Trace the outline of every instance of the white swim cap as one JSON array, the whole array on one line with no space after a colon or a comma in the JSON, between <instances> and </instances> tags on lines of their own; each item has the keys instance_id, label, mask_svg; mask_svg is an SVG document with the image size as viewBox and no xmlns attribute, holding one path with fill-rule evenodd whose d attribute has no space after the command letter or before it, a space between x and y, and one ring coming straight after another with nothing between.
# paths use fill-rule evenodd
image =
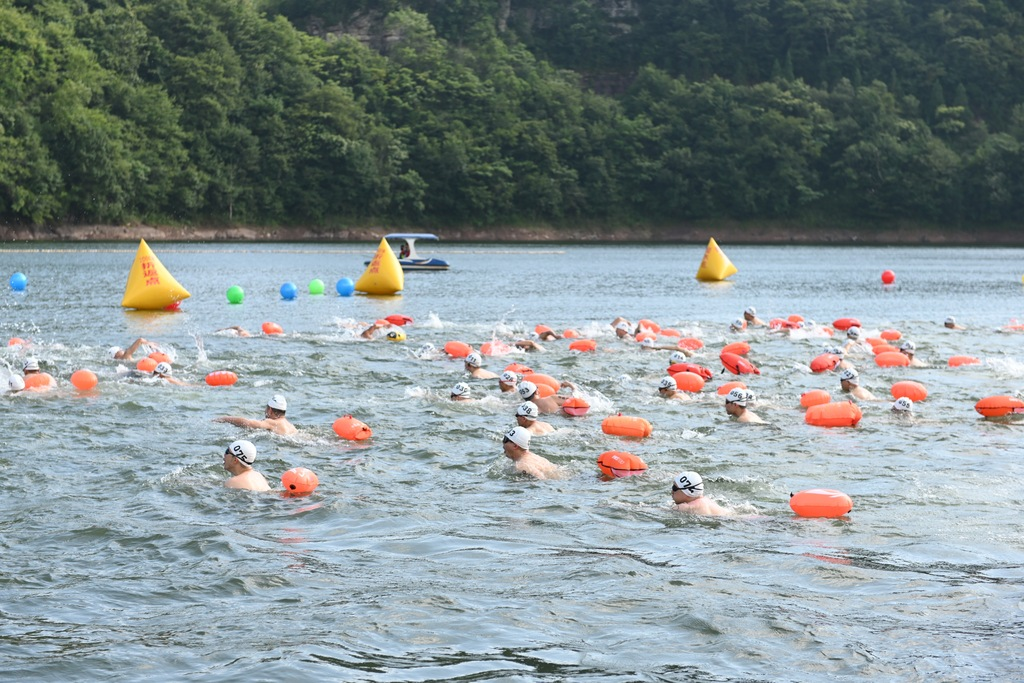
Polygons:
<instances>
[{"instance_id":1,"label":"white swim cap","mask_svg":"<svg viewBox=\"0 0 1024 683\"><path fill-rule=\"evenodd\" d=\"M537 386L532 382L528 381L524 381L519 384L517 391L522 398L527 400L533 397L537 391Z\"/></svg>"},{"instance_id":2,"label":"white swim cap","mask_svg":"<svg viewBox=\"0 0 1024 683\"><path fill-rule=\"evenodd\" d=\"M529 450L531 434L525 427L516 426L508 431L504 437L521 448Z\"/></svg>"},{"instance_id":3,"label":"white swim cap","mask_svg":"<svg viewBox=\"0 0 1024 683\"><path fill-rule=\"evenodd\" d=\"M124 351L124 349L120 347L116 346L111 346L107 351L108 356L112 359L116 359L117 355L118 354Z\"/></svg>"},{"instance_id":4,"label":"white swim cap","mask_svg":"<svg viewBox=\"0 0 1024 683\"><path fill-rule=\"evenodd\" d=\"M725 400L726 403L736 403L742 407L746 407L747 401L747 393L745 390L738 388L734 388L726 395Z\"/></svg>"},{"instance_id":5,"label":"white swim cap","mask_svg":"<svg viewBox=\"0 0 1024 683\"><path fill-rule=\"evenodd\" d=\"M641 342L641 346L648 347L654 347L655 343L654 339L649 337L645 337Z\"/></svg>"},{"instance_id":6,"label":"white swim cap","mask_svg":"<svg viewBox=\"0 0 1024 683\"><path fill-rule=\"evenodd\" d=\"M257 453L256 448L250 441L244 440L237 440L229 445L226 452L245 464L252 465L256 458Z\"/></svg>"},{"instance_id":7,"label":"white swim cap","mask_svg":"<svg viewBox=\"0 0 1024 683\"><path fill-rule=\"evenodd\" d=\"M746 323L744 319L740 318L734 320L730 326L730 329L738 330L742 330L746 328Z\"/></svg>"},{"instance_id":8,"label":"white swim cap","mask_svg":"<svg viewBox=\"0 0 1024 683\"><path fill-rule=\"evenodd\" d=\"M756 316L756 308L752 306L748 306L744 311L744 315Z\"/></svg>"},{"instance_id":9,"label":"white swim cap","mask_svg":"<svg viewBox=\"0 0 1024 683\"><path fill-rule=\"evenodd\" d=\"M914 352L916 349L916 345L911 341L907 340L902 343L900 347L900 351L907 351Z\"/></svg>"},{"instance_id":10,"label":"white swim cap","mask_svg":"<svg viewBox=\"0 0 1024 683\"><path fill-rule=\"evenodd\" d=\"M853 384L857 384L859 375L857 371L853 369L844 369L839 373L839 377L840 381L848 381Z\"/></svg>"},{"instance_id":11,"label":"white swim cap","mask_svg":"<svg viewBox=\"0 0 1024 683\"><path fill-rule=\"evenodd\" d=\"M673 351L669 358L670 363L672 364L688 362L686 354L681 351Z\"/></svg>"},{"instance_id":12,"label":"white swim cap","mask_svg":"<svg viewBox=\"0 0 1024 683\"><path fill-rule=\"evenodd\" d=\"M11 375L8 381L8 387L9 391L14 392L20 391L25 388L25 384L24 380L21 376L15 375Z\"/></svg>"},{"instance_id":13,"label":"white swim cap","mask_svg":"<svg viewBox=\"0 0 1024 683\"><path fill-rule=\"evenodd\" d=\"M658 383L658 390L669 389L676 389L677 387L674 379L670 376L666 376L661 378Z\"/></svg>"},{"instance_id":14,"label":"white swim cap","mask_svg":"<svg viewBox=\"0 0 1024 683\"><path fill-rule=\"evenodd\" d=\"M37 360L33 358L29 358L24 361L23 367L23 371L27 372L38 371L41 369Z\"/></svg>"},{"instance_id":15,"label":"white swim cap","mask_svg":"<svg viewBox=\"0 0 1024 683\"><path fill-rule=\"evenodd\" d=\"M272 409L282 411L282 412L287 410L287 403L286 398L282 395L275 395L268 401L267 406Z\"/></svg>"},{"instance_id":16,"label":"white swim cap","mask_svg":"<svg viewBox=\"0 0 1024 683\"><path fill-rule=\"evenodd\" d=\"M461 382L457 382L452 388L450 392L452 396L462 397L463 396L469 396L471 391L470 387L467 383Z\"/></svg>"},{"instance_id":17,"label":"white swim cap","mask_svg":"<svg viewBox=\"0 0 1024 683\"><path fill-rule=\"evenodd\" d=\"M531 421L537 420L539 414L539 410L535 403L531 401L525 401L517 407L516 415L523 417Z\"/></svg>"},{"instance_id":18,"label":"white swim cap","mask_svg":"<svg viewBox=\"0 0 1024 683\"><path fill-rule=\"evenodd\" d=\"M416 351L417 355L425 355L433 353L436 351L436 347L430 343L425 343Z\"/></svg>"},{"instance_id":19,"label":"white swim cap","mask_svg":"<svg viewBox=\"0 0 1024 683\"><path fill-rule=\"evenodd\" d=\"M745 399L748 404L756 402L756 396L749 390L745 390Z\"/></svg>"},{"instance_id":20,"label":"white swim cap","mask_svg":"<svg viewBox=\"0 0 1024 683\"><path fill-rule=\"evenodd\" d=\"M172 373L172 368L170 364L166 362L161 362L153 369L154 374L164 376L170 376Z\"/></svg>"},{"instance_id":21,"label":"white swim cap","mask_svg":"<svg viewBox=\"0 0 1024 683\"><path fill-rule=\"evenodd\" d=\"M673 481L673 491L680 490L687 495L693 497L701 497L704 492L703 480L699 474L695 472L684 472L676 477Z\"/></svg>"},{"instance_id":22,"label":"white swim cap","mask_svg":"<svg viewBox=\"0 0 1024 683\"><path fill-rule=\"evenodd\" d=\"M892 411L897 412L909 412L913 410L913 404L912 400L906 397L900 397L894 401L891 407Z\"/></svg>"},{"instance_id":23,"label":"white swim cap","mask_svg":"<svg viewBox=\"0 0 1024 683\"><path fill-rule=\"evenodd\" d=\"M859 339L861 332L861 328L856 326L851 326L847 331L847 337L851 339Z\"/></svg>"},{"instance_id":24,"label":"white swim cap","mask_svg":"<svg viewBox=\"0 0 1024 683\"><path fill-rule=\"evenodd\" d=\"M842 356L845 352L843 348L836 346L825 345L824 349L824 353L838 356Z\"/></svg>"},{"instance_id":25,"label":"white swim cap","mask_svg":"<svg viewBox=\"0 0 1024 683\"><path fill-rule=\"evenodd\" d=\"M511 371L504 371L499 378L499 383L510 384L517 384L519 381L519 376L515 373Z\"/></svg>"},{"instance_id":26,"label":"white swim cap","mask_svg":"<svg viewBox=\"0 0 1024 683\"><path fill-rule=\"evenodd\" d=\"M471 352L466 356L464 360L465 364L478 368L482 366L482 358L480 354L476 352Z\"/></svg>"},{"instance_id":27,"label":"white swim cap","mask_svg":"<svg viewBox=\"0 0 1024 683\"><path fill-rule=\"evenodd\" d=\"M629 323L625 321L620 321L615 327L616 330L621 330L629 332L631 327Z\"/></svg>"},{"instance_id":28,"label":"white swim cap","mask_svg":"<svg viewBox=\"0 0 1024 683\"><path fill-rule=\"evenodd\" d=\"M954 317L953 316L949 316L945 319L944 324L947 325L955 325L956 321Z\"/></svg>"}]
</instances>

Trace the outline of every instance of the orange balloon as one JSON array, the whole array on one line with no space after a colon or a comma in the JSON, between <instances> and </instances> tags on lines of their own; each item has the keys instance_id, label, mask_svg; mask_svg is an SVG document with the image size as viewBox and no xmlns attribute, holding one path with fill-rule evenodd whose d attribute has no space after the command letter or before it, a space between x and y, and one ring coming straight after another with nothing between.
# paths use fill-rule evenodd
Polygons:
<instances>
[{"instance_id":1,"label":"orange balloon","mask_svg":"<svg viewBox=\"0 0 1024 683\"><path fill-rule=\"evenodd\" d=\"M81 369L74 372L71 376L70 381L74 387L82 391L86 391L95 387L98 382L97 376L92 371L85 369Z\"/></svg>"}]
</instances>

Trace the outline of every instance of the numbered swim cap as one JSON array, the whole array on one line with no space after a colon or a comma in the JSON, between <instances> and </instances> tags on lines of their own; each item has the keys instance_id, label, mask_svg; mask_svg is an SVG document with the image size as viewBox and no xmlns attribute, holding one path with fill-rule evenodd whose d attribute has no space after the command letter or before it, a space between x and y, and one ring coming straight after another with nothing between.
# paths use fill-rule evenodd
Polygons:
<instances>
[{"instance_id":1,"label":"numbered swim cap","mask_svg":"<svg viewBox=\"0 0 1024 683\"><path fill-rule=\"evenodd\" d=\"M524 381L519 384L517 391L522 398L527 400L533 397L537 391L537 386L532 382L528 381Z\"/></svg>"},{"instance_id":2,"label":"numbered swim cap","mask_svg":"<svg viewBox=\"0 0 1024 683\"><path fill-rule=\"evenodd\" d=\"M620 321L615 327L616 330L621 330L629 333L631 327L629 323L625 321Z\"/></svg>"},{"instance_id":3,"label":"numbered swim cap","mask_svg":"<svg viewBox=\"0 0 1024 683\"><path fill-rule=\"evenodd\" d=\"M857 384L858 379L859 375L856 370L850 369L844 369L839 373L839 377L840 381L848 381L853 384Z\"/></svg>"},{"instance_id":4,"label":"numbered swim cap","mask_svg":"<svg viewBox=\"0 0 1024 683\"><path fill-rule=\"evenodd\" d=\"M735 331L740 331L746 329L746 323L744 319L740 318L734 320L730 326L730 330L731 329Z\"/></svg>"},{"instance_id":5,"label":"numbered swim cap","mask_svg":"<svg viewBox=\"0 0 1024 683\"><path fill-rule=\"evenodd\" d=\"M33 358L29 358L24 361L23 368L23 372L32 372L39 371L40 367L37 360Z\"/></svg>"},{"instance_id":6,"label":"numbered swim cap","mask_svg":"<svg viewBox=\"0 0 1024 683\"><path fill-rule=\"evenodd\" d=\"M154 369L154 374L162 376L170 376L172 373L172 368L170 364L166 362L160 362Z\"/></svg>"},{"instance_id":7,"label":"numbered swim cap","mask_svg":"<svg viewBox=\"0 0 1024 683\"><path fill-rule=\"evenodd\" d=\"M905 351L913 352L916 350L916 346L914 342L907 340L902 343L900 347L900 351Z\"/></svg>"},{"instance_id":8,"label":"numbered swim cap","mask_svg":"<svg viewBox=\"0 0 1024 683\"><path fill-rule=\"evenodd\" d=\"M463 382L459 382L454 385L451 390L451 395L458 397L469 396L471 390L469 385Z\"/></svg>"},{"instance_id":9,"label":"numbered swim cap","mask_svg":"<svg viewBox=\"0 0 1024 683\"><path fill-rule=\"evenodd\" d=\"M516 415L526 418L528 420L533 421L537 419L539 414L539 410L535 403L531 401L526 401L519 405L516 411Z\"/></svg>"},{"instance_id":10,"label":"numbered swim cap","mask_svg":"<svg viewBox=\"0 0 1024 683\"><path fill-rule=\"evenodd\" d=\"M756 397L754 393L749 390L745 390L745 399L747 404L751 404L756 401Z\"/></svg>"},{"instance_id":11,"label":"numbered swim cap","mask_svg":"<svg viewBox=\"0 0 1024 683\"><path fill-rule=\"evenodd\" d=\"M237 440L229 445L226 452L245 464L252 465L256 458L257 453L256 448L250 441L244 440Z\"/></svg>"},{"instance_id":12,"label":"numbered swim cap","mask_svg":"<svg viewBox=\"0 0 1024 683\"><path fill-rule=\"evenodd\" d=\"M669 358L670 363L674 364L688 362L686 354L681 351L673 351Z\"/></svg>"},{"instance_id":13,"label":"numbered swim cap","mask_svg":"<svg viewBox=\"0 0 1024 683\"><path fill-rule=\"evenodd\" d=\"M744 315L755 316L756 316L756 308L752 306L750 306L745 309L744 314Z\"/></svg>"},{"instance_id":14,"label":"numbered swim cap","mask_svg":"<svg viewBox=\"0 0 1024 683\"><path fill-rule=\"evenodd\" d=\"M897 412L909 412L913 410L913 404L912 400L906 397L900 397L894 401L891 407L892 411Z\"/></svg>"},{"instance_id":15,"label":"numbered swim cap","mask_svg":"<svg viewBox=\"0 0 1024 683\"><path fill-rule=\"evenodd\" d=\"M504 438L522 448L528 450L530 445L531 433L524 427L517 426L511 429L505 434Z\"/></svg>"},{"instance_id":16,"label":"numbered swim cap","mask_svg":"<svg viewBox=\"0 0 1024 683\"><path fill-rule=\"evenodd\" d=\"M697 472L684 472L676 477L673 481L672 491L678 490L692 497L699 497L703 495L704 489L702 478Z\"/></svg>"},{"instance_id":17,"label":"numbered swim cap","mask_svg":"<svg viewBox=\"0 0 1024 683\"><path fill-rule=\"evenodd\" d=\"M477 352L471 352L466 356L464 360L465 364L478 368L482 366L482 359L481 355Z\"/></svg>"},{"instance_id":18,"label":"numbered swim cap","mask_svg":"<svg viewBox=\"0 0 1024 683\"><path fill-rule=\"evenodd\" d=\"M847 329L847 337L850 339L859 339L861 333L861 329L856 326L852 326Z\"/></svg>"},{"instance_id":19,"label":"numbered swim cap","mask_svg":"<svg viewBox=\"0 0 1024 683\"><path fill-rule=\"evenodd\" d=\"M947 325L955 325L956 321L955 317L951 316L949 316L945 319L944 324Z\"/></svg>"},{"instance_id":20,"label":"numbered swim cap","mask_svg":"<svg viewBox=\"0 0 1024 683\"><path fill-rule=\"evenodd\" d=\"M839 356L843 356L845 352L843 348L836 346L825 345L823 353Z\"/></svg>"},{"instance_id":21,"label":"numbered swim cap","mask_svg":"<svg viewBox=\"0 0 1024 683\"><path fill-rule=\"evenodd\" d=\"M519 381L519 376L515 373L511 371L506 371L501 374L499 381L500 383L509 384L517 384Z\"/></svg>"},{"instance_id":22,"label":"numbered swim cap","mask_svg":"<svg viewBox=\"0 0 1024 683\"><path fill-rule=\"evenodd\" d=\"M287 410L287 403L286 398L282 395L274 395L268 402L267 406L272 409L281 411L283 412Z\"/></svg>"},{"instance_id":23,"label":"numbered swim cap","mask_svg":"<svg viewBox=\"0 0 1024 683\"><path fill-rule=\"evenodd\" d=\"M726 395L725 400L726 403L734 403L739 405L742 407L746 407L747 401L747 393L745 390L738 388L734 388Z\"/></svg>"},{"instance_id":24,"label":"numbered swim cap","mask_svg":"<svg viewBox=\"0 0 1024 683\"><path fill-rule=\"evenodd\" d=\"M15 375L11 375L8 381L8 387L9 391L14 392L20 391L25 389L25 384L24 380L21 376Z\"/></svg>"},{"instance_id":25,"label":"numbered swim cap","mask_svg":"<svg viewBox=\"0 0 1024 683\"><path fill-rule=\"evenodd\" d=\"M654 347L655 343L654 339L649 337L645 337L641 342L641 346L648 347Z\"/></svg>"},{"instance_id":26,"label":"numbered swim cap","mask_svg":"<svg viewBox=\"0 0 1024 683\"><path fill-rule=\"evenodd\" d=\"M660 379L658 383L658 390L674 389L678 388L675 381L671 376L667 376Z\"/></svg>"}]
</instances>

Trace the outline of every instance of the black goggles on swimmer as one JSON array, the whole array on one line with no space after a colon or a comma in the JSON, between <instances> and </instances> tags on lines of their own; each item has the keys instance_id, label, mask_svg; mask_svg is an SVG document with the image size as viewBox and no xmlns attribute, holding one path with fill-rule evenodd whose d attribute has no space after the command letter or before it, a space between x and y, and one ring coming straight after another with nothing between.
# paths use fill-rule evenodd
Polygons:
<instances>
[{"instance_id":1,"label":"black goggles on swimmer","mask_svg":"<svg viewBox=\"0 0 1024 683\"><path fill-rule=\"evenodd\" d=\"M693 493L698 487L692 485L684 488L680 488L677 484L673 482L672 487L672 492L682 491L688 495L693 495Z\"/></svg>"}]
</instances>

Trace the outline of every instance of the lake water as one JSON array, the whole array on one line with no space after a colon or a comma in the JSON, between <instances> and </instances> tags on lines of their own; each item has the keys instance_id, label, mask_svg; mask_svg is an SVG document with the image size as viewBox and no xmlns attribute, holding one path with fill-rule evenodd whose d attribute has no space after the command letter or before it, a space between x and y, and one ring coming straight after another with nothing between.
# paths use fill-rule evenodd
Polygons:
<instances>
[{"instance_id":1,"label":"lake water","mask_svg":"<svg viewBox=\"0 0 1024 683\"><path fill-rule=\"evenodd\" d=\"M1 273L25 272L28 292L0 294L4 335L31 339L32 346L3 348L0 357L15 370L30 352L61 384L55 393L0 397L5 424L0 439L0 666L8 680L208 681L534 681L1021 680L1024 676L1024 464L1020 422L983 420L972 408L981 397L1024 389L1024 335L999 329L1024 314L1024 250L722 246L740 271L728 283L702 284L693 279L703 246L441 245L435 253L454 264L448 273L408 273L402 297L336 296L335 280L359 275L375 244L150 245L192 296L177 314L126 312L119 306L136 245L6 245L0 252ZM518 401L497 392L495 381L472 381L475 402L451 403L447 390L464 376L461 361L416 359L420 345L526 338L537 323L579 330L599 343L596 354L571 354L565 341L545 342L546 352L484 359L498 373L512 359L576 383L593 408L583 418L549 417L557 432L534 440L533 450L563 467L564 479L538 482L511 473L500 444ZM751 304L764 319L797 313L820 322L856 315L869 336L892 326L915 342L927 369L881 369L866 355L855 358L864 386L887 401L864 404L860 427L830 430L805 425L798 396L813 387L839 394L836 375L814 375L807 366L828 338L803 334L729 334L727 325ZM719 371L718 348L744 338L763 374L748 379L767 427L731 423L714 388L731 376L718 374L694 403L664 402L654 389L669 356L615 340L610 323L616 315L653 320L704 340L707 350L694 360ZM283 470L303 465L322 482L313 496L292 499L224 489L221 452L235 438L250 438L260 450L256 466L277 487ZM193 386L160 386L130 378L106 352L139 336L154 340L175 357L175 374ZM684 469L702 473L709 496L741 514L728 518L695 518L670 507L669 481ZM854 511L841 520L797 519L788 507L789 492L816 487L838 488L854 498ZM223 413L258 418L271 394L285 393L299 436L285 438L210 421ZM650 465L644 476L602 482L594 461L605 450L630 450ZM899 379L917 379L931 392L910 421L892 416L888 388ZM360 340L360 324L396 312L415 318L405 343ZM649 418L655 434L639 442L602 434L599 422L615 411ZM374 438L357 444L337 439L330 424L349 412L373 427ZM284 336L236 338L215 331L234 324L257 332L265 320L281 324ZM67 379L82 366L98 373L98 390L80 396ZM208 388L202 377L221 368L239 373L234 387ZM945 360L956 353L979 356L983 364L951 370ZM300 285L298 299L284 302L277 291L286 280ZM224 292L234 284L246 289L244 304L229 305ZM315 277L327 283L327 296L308 296L305 285ZM888 267L898 275L896 287L882 288L879 274ZM951 314L969 329L951 332L940 323Z\"/></svg>"}]
</instances>

